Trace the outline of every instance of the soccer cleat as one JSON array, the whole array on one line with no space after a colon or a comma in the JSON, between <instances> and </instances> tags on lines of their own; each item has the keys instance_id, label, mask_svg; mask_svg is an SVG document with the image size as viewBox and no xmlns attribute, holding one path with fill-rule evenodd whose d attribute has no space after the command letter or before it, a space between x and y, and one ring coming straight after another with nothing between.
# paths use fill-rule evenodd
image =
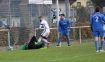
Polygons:
<instances>
[{"instance_id":1,"label":"soccer cleat","mask_svg":"<svg viewBox=\"0 0 105 62\"><path fill-rule=\"evenodd\" d=\"M72 45L67 45L70 46Z\"/></svg>"},{"instance_id":2,"label":"soccer cleat","mask_svg":"<svg viewBox=\"0 0 105 62\"><path fill-rule=\"evenodd\" d=\"M56 45L56 47L61 47L61 45Z\"/></svg>"},{"instance_id":3,"label":"soccer cleat","mask_svg":"<svg viewBox=\"0 0 105 62\"><path fill-rule=\"evenodd\" d=\"M99 47L99 51L101 52L105 52L102 47Z\"/></svg>"},{"instance_id":4,"label":"soccer cleat","mask_svg":"<svg viewBox=\"0 0 105 62\"><path fill-rule=\"evenodd\" d=\"M100 52L105 52L104 50L100 50Z\"/></svg>"},{"instance_id":5,"label":"soccer cleat","mask_svg":"<svg viewBox=\"0 0 105 62\"><path fill-rule=\"evenodd\" d=\"M96 52L100 52L98 49Z\"/></svg>"}]
</instances>

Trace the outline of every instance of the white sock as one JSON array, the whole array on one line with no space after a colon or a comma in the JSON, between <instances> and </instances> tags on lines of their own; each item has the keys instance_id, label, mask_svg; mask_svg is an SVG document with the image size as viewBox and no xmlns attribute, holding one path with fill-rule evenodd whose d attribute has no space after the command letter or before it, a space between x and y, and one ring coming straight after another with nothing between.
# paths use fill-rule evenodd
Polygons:
<instances>
[{"instance_id":1,"label":"white sock","mask_svg":"<svg viewBox=\"0 0 105 62\"><path fill-rule=\"evenodd\" d=\"M49 43L51 43L46 40L48 39L42 39L44 42L48 44Z\"/></svg>"}]
</instances>

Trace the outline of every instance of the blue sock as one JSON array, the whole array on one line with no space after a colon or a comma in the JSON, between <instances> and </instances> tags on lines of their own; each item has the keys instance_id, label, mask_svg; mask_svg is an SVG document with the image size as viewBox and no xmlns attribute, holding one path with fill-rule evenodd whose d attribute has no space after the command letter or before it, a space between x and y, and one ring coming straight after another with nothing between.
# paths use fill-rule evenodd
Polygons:
<instances>
[{"instance_id":1,"label":"blue sock","mask_svg":"<svg viewBox=\"0 0 105 62\"><path fill-rule=\"evenodd\" d=\"M98 41L95 41L95 45L96 51L99 50L98 45Z\"/></svg>"},{"instance_id":2,"label":"blue sock","mask_svg":"<svg viewBox=\"0 0 105 62\"><path fill-rule=\"evenodd\" d=\"M57 40L57 45L61 45L60 44L61 41L59 37Z\"/></svg>"},{"instance_id":3,"label":"blue sock","mask_svg":"<svg viewBox=\"0 0 105 62\"><path fill-rule=\"evenodd\" d=\"M101 41L101 51L103 49L104 45L104 41Z\"/></svg>"}]
</instances>

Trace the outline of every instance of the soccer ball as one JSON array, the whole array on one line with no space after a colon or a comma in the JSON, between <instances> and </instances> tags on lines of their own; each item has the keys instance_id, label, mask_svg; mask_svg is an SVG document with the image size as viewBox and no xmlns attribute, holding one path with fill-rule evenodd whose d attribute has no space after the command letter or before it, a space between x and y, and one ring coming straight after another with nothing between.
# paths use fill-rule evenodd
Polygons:
<instances>
[{"instance_id":1,"label":"soccer ball","mask_svg":"<svg viewBox=\"0 0 105 62\"><path fill-rule=\"evenodd\" d=\"M9 51L13 50L13 48L14 47L10 46L8 47L7 48L8 52Z\"/></svg>"}]
</instances>

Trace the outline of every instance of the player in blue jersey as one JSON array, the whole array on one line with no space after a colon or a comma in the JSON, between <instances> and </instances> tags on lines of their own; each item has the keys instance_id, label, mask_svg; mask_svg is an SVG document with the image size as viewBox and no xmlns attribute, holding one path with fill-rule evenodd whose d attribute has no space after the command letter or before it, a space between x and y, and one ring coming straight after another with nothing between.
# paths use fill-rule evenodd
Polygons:
<instances>
[{"instance_id":1,"label":"player in blue jersey","mask_svg":"<svg viewBox=\"0 0 105 62\"><path fill-rule=\"evenodd\" d=\"M103 14L100 13L100 8L98 7L96 7L95 12L92 16L91 14L90 21L91 30L95 39L95 44L96 52L98 52L103 51L104 41L104 34L103 25L105 21L104 19L105 19ZM101 41L101 44L99 48L98 42Z\"/></svg>"},{"instance_id":2,"label":"player in blue jersey","mask_svg":"<svg viewBox=\"0 0 105 62\"><path fill-rule=\"evenodd\" d=\"M66 19L64 14L61 14L60 17L59 24L58 22L58 27L59 39L57 43L57 46L61 46L60 43L62 38L65 37L67 42L68 46L70 46L69 37L69 33L70 25L70 21L67 19Z\"/></svg>"}]
</instances>

